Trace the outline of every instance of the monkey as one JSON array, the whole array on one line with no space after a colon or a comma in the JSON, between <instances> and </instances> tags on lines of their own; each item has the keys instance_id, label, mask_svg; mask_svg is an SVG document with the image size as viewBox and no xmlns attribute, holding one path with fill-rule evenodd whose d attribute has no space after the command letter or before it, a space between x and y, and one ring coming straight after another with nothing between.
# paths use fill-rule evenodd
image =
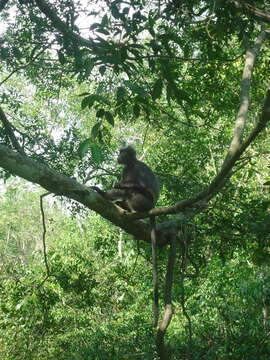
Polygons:
<instances>
[{"instance_id":1,"label":"monkey","mask_svg":"<svg viewBox=\"0 0 270 360\"><path fill-rule=\"evenodd\" d=\"M160 187L158 179L149 166L137 159L135 148L128 146L120 149L117 161L119 164L124 166L121 176L121 180L109 191L105 192L96 187L91 187L107 199L114 202L125 210L139 212L145 212L154 208L160 193ZM158 322L159 311L157 261L156 227L154 216L150 216L151 241L152 251L153 277L153 326L156 327Z\"/></svg>"},{"instance_id":2,"label":"monkey","mask_svg":"<svg viewBox=\"0 0 270 360\"><path fill-rule=\"evenodd\" d=\"M91 187L107 199L116 203L123 208L130 211L143 212L151 210L155 205L159 196L160 189L158 179L148 165L136 159L136 152L131 145L120 149L117 161L120 164L124 166L122 173L120 182L116 184L112 190L105 192L96 187Z\"/></svg>"}]
</instances>

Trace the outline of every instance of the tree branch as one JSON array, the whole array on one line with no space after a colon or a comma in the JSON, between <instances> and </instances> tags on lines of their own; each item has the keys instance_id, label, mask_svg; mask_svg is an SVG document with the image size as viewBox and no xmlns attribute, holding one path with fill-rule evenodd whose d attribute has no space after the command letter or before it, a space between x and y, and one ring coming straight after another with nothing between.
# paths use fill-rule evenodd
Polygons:
<instances>
[{"instance_id":1,"label":"tree branch","mask_svg":"<svg viewBox=\"0 0 270 360\"><path fill-rule=\"evenodd\" d=\"M27 63L20 66L19 66L12 71L5 79L0 82L0 86L8 80L12 75L25 68L31 65L33 65L34 61L41 55L52 45L53 41L52 41L39 52L28 62Z\"/></svg>"},{"instance_id":2,"label":"tree branch","mask_svg":"<svg viewBox=\"0 0 270 360\"><path fill-rule=\"evenodd\" d=\"M230 3L234 4L237 8L241 7L247 11L249 13L253 15L260 20L265 22L270 23L270 14L264 12L258 8L255 7L247 3L240 0L226 0Z\"/></svg>"},{"instance_id":3,"label":"tree branch","mask_svg":"<svg viewBox=\"0 0 270 360\"><path fill-rule=\"evenodd\" d=\"M35 0L35 2L40 10L52 23L55 28L61 33L65 36L69 37L70 38L74 41L89 48L91 48L95 47L95 44L93 40L89 40L82 37L78 34L74 33L74 31L64 22L57 16L55 10L52 9L45 1L41 0Z\"/></svg>"},{"instance_id":4,"label":"tree branch","mask_svg":"<svg viewBox=\"0 0 270 360\"><path fill-rule=\"evenodd\" d=\"M156 216L166 214L173 214L185 211L188 208L196 207L205 206L208 201L215 196L215 195L225 184L227 180L231 175L231 171L236 162L240 159L241 156L248 147L265 128L268 121L270 121L270 85L266 93L266 97L264 103L261 115L247 139L243 142L226 163L224 163L220 171L217 175L212 181L207 188L190 199L185 199L179 202L172 206L168 207L160 208L156 208L150 211L150 215Z\"/></svg>"},{"instance_id":5,"label":"tree branch","mask_svg":"<svg viewBox=\"0 0 270 360\"><path fill-rule=\"evenodd\" d=\"M172 206L152 209L149 213L141 214L135 214L129 213L109 202L94 191L90 191L86 186L80 184L75 180L59 173L43 164L35 161L22 154L16 152L10 149L6 146L0 144L0 166L6 170L23 178L29 181L40 185L45 189L55 194L66 196L79 202L99 214L138 239L146 241L150 243L150 225L142 221L136 221L136 219L149 217L150 215L157 216L167 214L174 214L186 211L191 209L198 212L205 207L207 201L209 201L225 183L229 176L232 168L241 155L263 130L270 119L270 88L268 88L261 116L248 137L230 159L222 168L218 175L215 177L207 188L190 199L185 199ZM158 230L158 246L168 243L168 237L171 234L166 227L166 231ZM174 228L170 229L173 233Z\"/></svg>"},{"instance_id":6,"label":"tree branch","mask_svg":"<svg viewBox=\"0 0 270 360\"><path fill-rule=\"evenodd\" d=\"M24 151L20 145L13 131L12 127L0 105L0 119L4 127L11 142L14 147L19 153L24 154Z\"/></svg>"},{"instance_id":7,"label":"tree branch","mask_svg":"<svg viewBox=\"0 0 270 360\"><path fill-rule=\"evenodd\" d=\"M240 147L242 140L244 132L245 125L247 120L250 100L250 92L252 71L254 67L254 63L266 36L266 32L262 31L259 35L252 49L248 49L246 53L246 59L242 77L241 86L240 105L236 119L233 138L226 157L224 161L224 166L230 159L234 154Z\"/></svg>"},{"instance_id":8,"label":"tree branch","mask_svg":"<svg viewBox=\"0 0 270 360\"><path fill-rule=\"evenodd\" d=\"M40 162L35 161L24 155L9 149L7 146L0 144L0 167L12 173L33 183L41 185L45 189L57 195L62 195L79 202L88 208L98 213L103 217L133 236L137 239L140 239L150 243L150 228L149 223L141 220L135 220L129 217L128 212L108 201L96 192L91 190L87 187L79 183L74 179L61 174L45 165ZM157 245L161 246L168 242L167 234L171 232L167 230L165 231L159 230Z\"/></svg>"}]
</instances>

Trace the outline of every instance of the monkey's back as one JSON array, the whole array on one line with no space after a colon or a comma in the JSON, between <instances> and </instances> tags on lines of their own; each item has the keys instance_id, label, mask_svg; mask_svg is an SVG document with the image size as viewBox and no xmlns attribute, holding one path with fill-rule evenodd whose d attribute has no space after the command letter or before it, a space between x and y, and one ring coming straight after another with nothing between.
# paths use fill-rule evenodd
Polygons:
<instances>
[{"instance_id":1,"label":"monkey's back","mask_svg":"<svg viewBox=\"0 0 270 360\"><path fill-rule=\"evenodd\" d=\"M157 202L159 196L160 188L158 178L150 168L150 167L143 162L138 160L136 160L133 164L124 168L122 182L130 185L131 187L132 182L136 187L138 186L150 192L151 195L153 196L154 204Z\"/></svg>"}]
</instances>

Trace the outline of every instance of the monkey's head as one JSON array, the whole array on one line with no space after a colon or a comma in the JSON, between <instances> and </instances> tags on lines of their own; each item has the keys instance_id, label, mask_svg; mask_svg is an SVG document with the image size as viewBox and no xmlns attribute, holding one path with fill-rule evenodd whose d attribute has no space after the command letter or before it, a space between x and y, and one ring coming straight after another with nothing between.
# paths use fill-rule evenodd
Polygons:
<instances>
[{"instance_id":1,"label":"monkey's head","mask_svg":"<svg viewBox=\"0 0 270 360\"><path fill-rule=\"evenodd\" d=\"M136 152L134 148L130 146L128 146L120 149L119 154L117 160L119 164L129 165L129 164L133 163L136 159Z\"/></svg>"}]
</instances>

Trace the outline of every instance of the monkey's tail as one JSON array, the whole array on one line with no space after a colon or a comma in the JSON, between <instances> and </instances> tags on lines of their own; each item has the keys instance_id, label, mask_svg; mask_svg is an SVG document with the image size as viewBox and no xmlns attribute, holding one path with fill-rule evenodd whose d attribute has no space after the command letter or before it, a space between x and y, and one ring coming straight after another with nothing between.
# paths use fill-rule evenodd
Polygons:
<instances>
[{"instance_id":1,"label":"monkey's tail","mask_svg":"<svg viewBox=\"0 0 270 360\"><path fill-rule=\"evenodd\" d=\"M159 318L159 300L158 279L158 271L157 250L157 244L156 227L156 223L154 215L149 217L150 222L151 234L152 256L152 263L153 285L153 327L157 327L158 322Z\"/></svg>"}]
</instances>

